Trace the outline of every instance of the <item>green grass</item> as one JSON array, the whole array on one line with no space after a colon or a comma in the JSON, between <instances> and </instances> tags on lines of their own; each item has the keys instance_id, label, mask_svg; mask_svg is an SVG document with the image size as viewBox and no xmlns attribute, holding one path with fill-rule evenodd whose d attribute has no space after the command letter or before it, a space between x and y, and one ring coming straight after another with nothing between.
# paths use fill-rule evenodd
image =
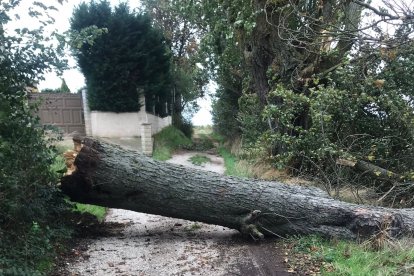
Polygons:
<instances>
[{"instance_id":1,"label":"green grass","mask_svg":"<svg viewBox=\"0 0 414 276\"><path fill-rule=\"evenodd\" d=\"M330 241L314 236L310 236L288 241L294 243L293 252L305 253L314 261L321 265L321 275L353 275L357 276L374 275L414 275L414 253L413 240L397 241L393 243L388 242L381 250L373 250L368 243L363 244L347 241Z\"/></svg>"},{"instance_id":2,"label":"green grass","mask_svg":"<svg viewBox=\"0 0 414 276\"><path fill-rule=\"evenodd\" d=\"M207 135L211 135L213 132L213 127L210 125L206 125L208 126L198 126L194 127L194 134L197 135L203 135L201 134Z\"/></svg>"},{"instance_id":3,"label":"green grass","mask_svg":"<svg viewBox=\"0 0 414 276\"><path fill-rule=\"evenodd\" d=\"M170 126L165 128L154 136L154 147L153 158L157 160L164 161L170 159L174 151L181 148L186 147L190 147L192 144L191 140L187 137L179 130L172 126Z\"/></svg>"},{"instance_id":4,"label":"green grass","mask_svg":"<svg viewBox=\"0 0 414 276\"><path fill-rule=\"evenodd\" d=\"M219 148L219 153L221 157L223 157L226 170L225 173L227 175L241 177L252 177L252 175L250 174L248 169L241 165L238 160L229 150L222 146L222 147Z\"/></svg>"},{"instance_id":5,"label":"green grass","mask_svg":"<svg viewBox=\"0 0 414 276\"><path fill-rule=\"evenodd\" d=\"M199 223L195 222L190 226L185 228L185 230L190 232L198 230L202 228L202 227Z\"/></svg>"},{"instance_id":6,"label":"green grass","mask_svg":"<svg viewBox=\"0 0 414 276\"><path fill-rule=\"evenodd\" d=\"M50 167L50 169L56 176L58 178L62 177L63 173L66 171L66 167L64 158L60 152L55 158L53 163Z\"/></svg>"},{"instance_id":7,"label":"green grass","mask_svg":"<svg viewBox=\"0 0 414 276\"><path fill-rule=\"evenodd\" d=\"M99 206L86 204L76 203L75 202L74 210L83 213L89 213L95 216L96 216L99 221L103 221L107 211L107 208Z\"/></svg>"},{"instance_id":8,"label":"green grass","mask_svg":"<svg viewBox=\"0 0 414 276\"><path fill-rule=\"evenodd\" d=\"M205 163L211 162L211 159L206 156L199 154L197 154L189 158L189 161L193 164L198 166L202 166Z\"/></svg>"}]
</instances>

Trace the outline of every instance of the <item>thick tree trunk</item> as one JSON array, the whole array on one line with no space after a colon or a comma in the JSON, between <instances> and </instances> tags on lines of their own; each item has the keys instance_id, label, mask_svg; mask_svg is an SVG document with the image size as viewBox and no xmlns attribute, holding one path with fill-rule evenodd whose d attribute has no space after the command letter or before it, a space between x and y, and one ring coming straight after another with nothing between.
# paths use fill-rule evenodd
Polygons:
<instances>
[{"instance_id":1,"label":"thick tree trunk","mask_svg":"<svg viewBox=\"0 0 414 276\"><path fill-rule=\"evenodd\" d=\"M243 233L259 238L265 235L319 234L326 236L354 239L376 236L398 237L414 233L414 211L410 209L390 209L357 205L334 200L319 189L288 185L280 183L229 177L157 161L132 151L124 150L119 147L87 138L83 141L83 145L74 162L74 171L62 178L61 188L73 201L191 220L220 225L239 230Z\"/></svg>"}]
</instances>

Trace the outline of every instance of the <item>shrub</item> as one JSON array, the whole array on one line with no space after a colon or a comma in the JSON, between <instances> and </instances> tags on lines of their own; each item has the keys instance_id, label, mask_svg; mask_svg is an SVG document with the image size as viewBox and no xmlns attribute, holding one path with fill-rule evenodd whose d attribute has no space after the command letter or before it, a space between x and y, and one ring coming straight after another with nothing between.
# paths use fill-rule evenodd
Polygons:
<instances>
[{"instance_id":1,"label":"shrub","mask_svg":"<svg viewBox=\"0 0 414 276\"><path fill-rule=\"evenodd\" d=\"M31 115L32 108L27 105L27 98L23 92L16 91L9 93L3 90L0 94L1 109L0 116L0 216L0 271L12 271L18 268L33 276L38 272L46 271L52 267L55 250L55 244L60 240L67 237L69 233L63 216L69 208L57 186L58 179L56 173L50 169L54 161L55 155L55 150L45 139L45 133L38 120Z\"/></svg>"},{"instance_id":2,"label":"shrub","mask_svg":"<svg viewBox=\"0 0 414 276\"><path fill-rule=\"evenodd\" d=\"M63 54L55 49L43 35L44 26L38 29L28 28L16 29L17 35L11 35L5 31L4 25L14 17L12 9L18 5L20 1L11 1L0 7L1 18L0 23L0 93L0 275L36 275L47 272L53 264L54 256L61 246L61 241L69 235L64 214L69 208L57 186L58 179L56 172L52 171L51 166L55 158L55 149L48 143L44 129L39 124L38 119L32 116L33 107L29 106L25 90L42 77L42 73L54 67L62 65L60 58ZM30 14L39 20L50 21L50 15L45 15L45 10L52 9L37 1L30 7Z\"/></svg>"},{"instance_id":3,"label":"shrub","mask_svg":"<svg viewBox=\"0 0 414 276\"><path fill-rule=\"evenodd\" d=\"M190 147L192 144L191 140L187 137L179 130L173 126L170 126L165 128L154 136L154 153L153 155L154 159L160 160L162 161L170 159L173 152L180 148L186 147Z\"/></svg>"},{"instance_id":4,"label":"shrub","mask_svg":"<svg viewBox=\"0 0 414 276\"><path fill-rule=\"evenodd\" d=\"M87 85L90 109L101 111L124 112L140 111L139 97L142 90L145 95L147 107L151 111L154 106L156 113L163 117L171 112L165 108L171 104L171 71L170 67L171 57L161 32L153 28L150 18L144 14L139 14L131 12L127 4L122 3L112 10L109 1L83 3L76 8L71 19L71 30L75 38L84 31L95 27L101 30L100 34L91 42L80 41L79 43L72 42L79 66L87 81Z\"/></svg>"},{"instance_id":5,"label":"shrub","mask_svg":"<svg viewBox=\"0 0 414 276\"><path fill-rule=\"evenodd\" d=\"M180 114L173 116L173 126L181 131L187 138L191 139L194 131L194 127L191 121L191 120L185 118Z\"/></svg>"}]
</instances>

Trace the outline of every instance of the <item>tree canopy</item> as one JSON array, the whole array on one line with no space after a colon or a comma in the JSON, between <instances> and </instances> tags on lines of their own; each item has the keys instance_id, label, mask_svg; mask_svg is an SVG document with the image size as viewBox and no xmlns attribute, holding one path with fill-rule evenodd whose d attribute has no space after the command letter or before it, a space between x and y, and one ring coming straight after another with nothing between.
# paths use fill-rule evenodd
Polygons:
<instances>
[{"instance_id":1,"label":"tree canopy","mask_svg":"<svg viewBox=\"0 0 414 276\"><path fill-rule=\"evenodd\" d=\"M168 105L171 101L171 55L167 47L166 41L161 32L153 27L149 16L131 11L127 4L123 3L112 9L108 1L92 2L82 3L75 10L71 19L71 32L80 32L85 29L94 26L105 31L91 42L82 43L75 51L79 66L86 79L90 106L91 110L122 112L138 111L140 109L139 94L143 92L146 98L147 106L156 106L156 113L162 116L169 115Z\"/></svg>"},{"instance_id":2,"label":"tree canopy","mask_svg":"<svg viewBox=\"0 0 414 276\"><path fill-rule=\"evenodd\" d=\"M369 177L365 174L338 164L340 159L365 161L401 176L403 190L409 186L413 172L413 130L414 114L411 85L405 80L412 69L413 23L412 4L400 4L387 0L371 3L364 1L274 1L256 0L218 1L191 1L193 8L182 7L188 11L195 8L199 13L190 23L200 31L199 55L203 56L203 65L208 68L219 86L213 112L216 129L226 136L233 139L235 135L241 135L244 148L249 154L268 160L278 167L315 176L328 186L343 186L349 182L375 186L382 195L392 188L395 193L395 182L386 177ZM405 203L405 198L399 194L398 198Z\"/></svg>"},{"instance_id":3,"label":"tree canopy","mask_svg":"<svg viewBox=\"0 0 414 276\"><path fill-rule=\"evenodd\" d=\"M172 54L172 70L173 80L172 84L173 94L173 125L177 127L184 132L187 136L191 135L190 123L183 113L191 114L195 112L198 108L196 100L205 95L205 88L208 82L208 71L204 68L199 66L202 58L199 54L199 38L201 34L200 30L194 26L193 22L201 13L194 1L190 0L181 1L173 0L141 0L143 10L147 12L153 19L154 24L161 30L166 38L167 44Z\"/></svg>"}]
</instances>

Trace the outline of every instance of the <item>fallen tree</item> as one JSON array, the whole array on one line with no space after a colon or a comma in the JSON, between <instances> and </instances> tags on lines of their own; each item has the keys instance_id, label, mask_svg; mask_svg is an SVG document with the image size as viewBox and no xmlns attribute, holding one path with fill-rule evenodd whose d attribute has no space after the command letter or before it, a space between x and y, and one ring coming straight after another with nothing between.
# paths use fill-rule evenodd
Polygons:
<instances>
[{"instance_id":1,"label":"fallen tree","mask_svg":"<svg viewBox=\"0 0 414 276\"><path fill-rule=\"evenodd\" d=\"M319 234L323 236L351 239L364 239L372 237L382 237L395 238L414 234L414 211L410 209L395 209L358 205L335 200L319 189L265 181L237 178L186 168L177 165L156 161L138 153L92 139L86 138L82 141L75 139L75 150L65 154L69 171L61 180L61 188L73 201L135 211L220 225L238 230L244 234L257 238L262 238L266 235L282 236L300 234Z\"/></svg>"}]
</instances>

